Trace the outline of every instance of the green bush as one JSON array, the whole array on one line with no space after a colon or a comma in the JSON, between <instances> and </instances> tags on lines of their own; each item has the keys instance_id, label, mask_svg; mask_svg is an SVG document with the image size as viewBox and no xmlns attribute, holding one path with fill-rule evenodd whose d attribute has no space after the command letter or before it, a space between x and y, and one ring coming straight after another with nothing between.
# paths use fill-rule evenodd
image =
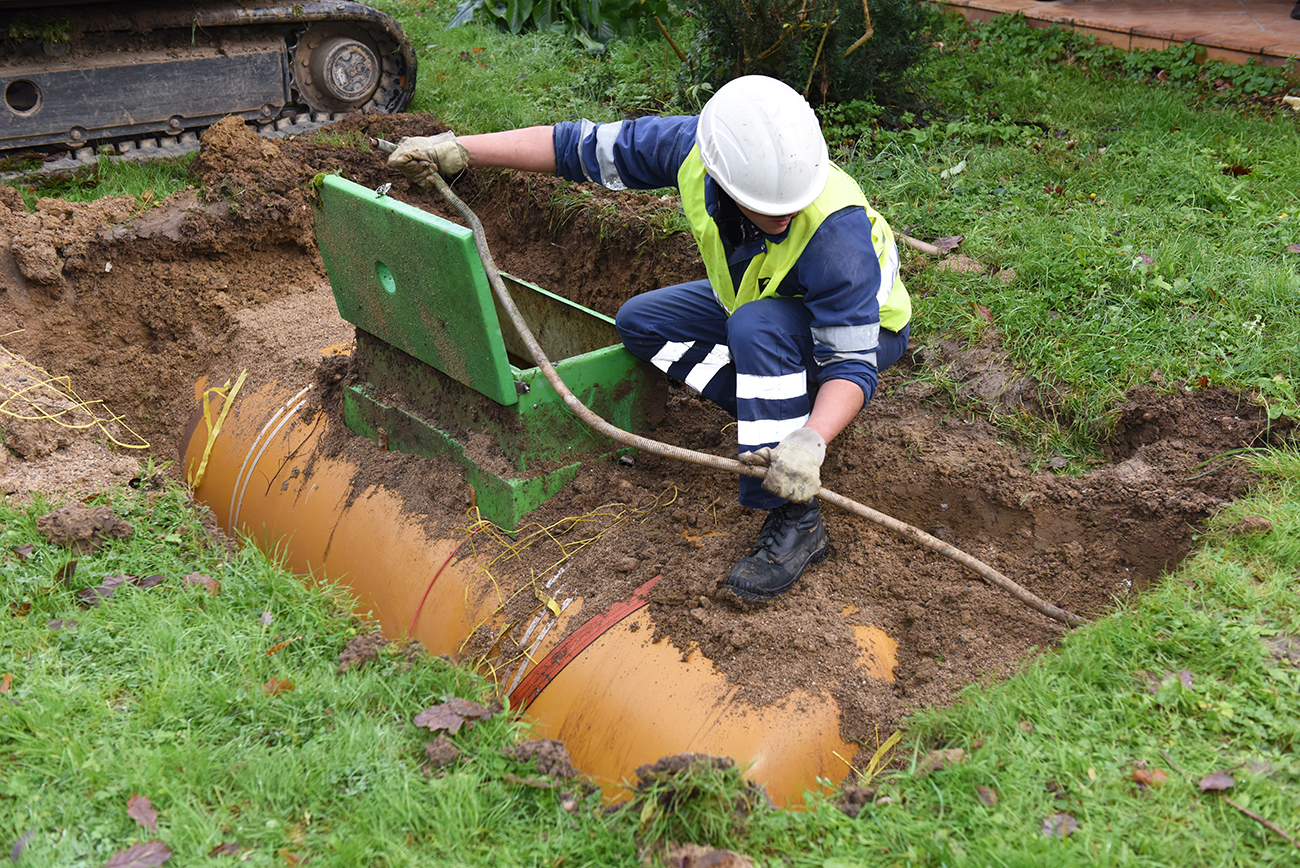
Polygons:
<instances>
[{"instance_id":1,"label":"green bush","mask_svg":"<svg viewBox=\"0 0 1300 868\"><path fill-rule=\"evenodd\" d=\"M462 0L448 26L455 27L470 21L479 9L483 9L503 28L514 34L529 29L567 32L593 53L603 52L607 43L616 36L626 35L656 17L663 18L669 14L668 0Z\"/></svg>"},{"instance_id":2,"label":"green bush","mask_svg":"<svg viewBox=\"0 0 1300 868\"><path fill-rule=\"evenodd\" d=\"M860 0L686 0L680 6L697 19L696 33L686 69L693 85L709 83L715 86L745 74L765 74L782 80L803 94L815 106L859 100L890 104L904 87L905 74L923 55L927 46L926 31L937 13L920 0L870 0L870 6ZM863 42L868 27L868 16L873 33Z\"/></svg>"}]
</instances>

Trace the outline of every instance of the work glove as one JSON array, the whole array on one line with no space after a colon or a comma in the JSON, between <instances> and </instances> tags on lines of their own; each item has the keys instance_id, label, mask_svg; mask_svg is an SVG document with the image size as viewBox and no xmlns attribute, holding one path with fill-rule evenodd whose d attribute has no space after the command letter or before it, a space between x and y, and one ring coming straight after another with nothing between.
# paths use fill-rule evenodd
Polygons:
<instances>
[{"instance_id":1,"label":"work glove","mask_svg":"<svg viewBox=\"0 0 1300 868\"><path fill-rule=\"evenodd\" d=\"M771 493L794 502L805 503L811 500L820 488L820 467L824 460L826 451L826 442L814 429L801 427L787 435L774 447L764 447L756 451L743 453L739 458L745 463L756 466L767 466L768 470L762 481L762 488Z\"/></svg>"},{"instance_id":2,"label":"work glove","mask_svg":"<svg viewBox=\"0 0 1300 868\"><path fill-rule=\"evenodd\" d=\"M432 187L432 177L436 172L446 176L453 176L468 167L470 158L467 149L458 142L453 132L447 131L431 137L406 137L399 142L397 148L388 156L387 165L402 172L408 179L426 189Z\"/></svg>"}]
</instances>

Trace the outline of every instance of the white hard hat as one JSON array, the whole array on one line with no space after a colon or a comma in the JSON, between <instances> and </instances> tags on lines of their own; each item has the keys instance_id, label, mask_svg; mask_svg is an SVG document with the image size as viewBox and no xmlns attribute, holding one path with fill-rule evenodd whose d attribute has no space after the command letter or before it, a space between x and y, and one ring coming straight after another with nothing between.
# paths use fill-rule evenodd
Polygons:
<instances>
[{"instance_id":1,"label":"white hard hat","mask_svg":"<svg viewBox=\"0 0 1300 868\"><path fill-rule=\"evenodd\" d=\"M780 80L752 74L729 81L712 96L701 111L696 138L706 170L738 204L762 215L779 216L796 213L813 202L823 192L829 172L829 153L815 113L801 95Z\"/></svg>"}]
</instances>

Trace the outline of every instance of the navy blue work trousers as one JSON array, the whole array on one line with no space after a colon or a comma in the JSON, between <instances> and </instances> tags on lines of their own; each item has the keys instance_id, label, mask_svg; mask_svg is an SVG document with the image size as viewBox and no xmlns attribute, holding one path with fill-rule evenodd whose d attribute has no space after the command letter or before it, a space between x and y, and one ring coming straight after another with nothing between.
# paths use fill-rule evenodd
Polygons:
<instances>
[{"instance_id":1,"label":"navy blue work trousers","mask_svg":"<svg viewBox=\"0 0 1300 868\"><path fill-rule=\"evenodd\" d=\"M800 299L780 297L761 299L744 304L729 316L705 279L659 289L633 297L620 308L616 317L617 328L627 350L674 378L682 381L737 419L738 453L774 445L808 420L818 383L819 368L814 359L810 314ZM739 503L754 509L773 509L786 501L763 490L759 478L739 476ZM877 359L878 371L893 365L906 350L910 328L895 332L881 328Z\"/></svg>"}]
</instances>

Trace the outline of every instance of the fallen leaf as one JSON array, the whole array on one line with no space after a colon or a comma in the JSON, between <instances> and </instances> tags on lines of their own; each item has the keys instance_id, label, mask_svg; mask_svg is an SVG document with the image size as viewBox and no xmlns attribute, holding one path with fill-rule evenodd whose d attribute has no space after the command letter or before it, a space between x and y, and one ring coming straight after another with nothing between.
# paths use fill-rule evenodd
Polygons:
<instances>
[{"instance_id":1,"label":"fallen leaf","mask_svg":"<svg viewBox=\"0 0 1300 868\"><path fill-rule=\"evenodd\" d=\"M1251 174L1252 169L1239 165L1232 165L1230 166L1226 166L1222 169L1222 173L1229 176L1238 177Z\"/></svg>"},{"instance_id":2,"label":"fallen leaf","mask_svg":"<svg viewBox=\"0 0 1300 868\"><path fill-rule=\"evenodd\" d=\"M1284 246L1284 251L1295 253L1300 253L1300 243L1295 243Z\"/></svg>"},{"instance_id":3,"label":"fallen leaf","mask_svg":"<svg viewBox=\"0 0 1300 868\"><path fill-rule=\"evenodd\" d=\"M172 852L162 841L152 840L118 851L105 863L104 868L155 868L165 863L170 859Z\"/></svg>"},{"instance_id":4,"label":"fallen leaf","mask_svg":"<svg viewBox=\"0 0 1300 868\"><path fill-rule=\"evenodd\" d=\"M185 575L182 579L182 585L187 588L198 586L204 587L209 595L214 597L220 592L220 582L205 574L196 572Z\"/></svg>"},{"instance_id":5,"label":"fallen leaf","mask_svg":"<svg viewBox=\"0 0 1300 868\"><path fill-rule=\"evenodd\" d=\"M28 843L35 833L35 830L28 830L19 838L15 842L11 850L11 861L17 864Z\"/></svg>"},{"instance_id":6,"label":"fallen leaf","mask_svg":"<svg viewBox=\"0 0 1300 868\"><path fill-rule=\"evenodd\" d=\"M10 613L11 617L25 617L31 611L31 603L26 601L21 603L13 602L10 603Z\"/></svg>"},{"instance_id":7,"label":"fallen leaf","mask_svg":"<svg viewBox=\"0 0 1300 868\"><path fill-rule=\"evenodd\" d=\"M415 716L413 723L417 726L425 727L434 732L444 730L450 735L456 734L463 724L470 729L478 719L490 718L495 712L474 702L459 698L453 698L444 703L429 707Z\"/></svg>"},{"instance_id":8,"label":"fallen leaf","mask_svg":"<svg viewBox=\"0 0 1300 868\"><path fill-rule=\"evenodd\" d=\"M986 306L972 302L972 308L976 316L981 320L988 323L992 323L994 319L991 309Z\"/></svg>"},{"instance_id":9,"label":"fallen leaf","mask_svg":"<svg viewBox=\"0 0 1300 868\"><path fill-rule=\"evenodd\" d=\"M1178 672L1178 677L1183 687L1187 689L1191 689L1193 685L1193 677L1189 670L1183 669Z\"/></svg>"},{"instance_id":10,"label":"fallen leaf","mask_svg":"<svg viewBox=\"0 0 1300 868\"><path fill-rule=\"evenodd\" d=\"M999 801L997 794L992 788L984 785L977 785L975 789L977 797L982 804L989 807L993 807L997 805Z\"/></svg>"},{"instance_id":11,"label":"fallen leaf","mask_svg":"<svg viewBox=\"0 0 1300 868\"><path fill-rule=\"evenodd\" d=\"M136 586L142 588L151 588L161 583L165 577L161 574L154 574L146 577L133 577L131 583Z\"/></svg>"},{"instance_id":12,"label":"fallen leaf","mask_svg":"<svg viewBox=\"0 0 1300 868\"><path fill-rule=\"evenodd\" d=\"M34 544L24 544L13 548L14 553L23 561L29 560L34 550Z\"/></svg>"},{"instance_id":13,"label":"fallen leaf","mask_svg":"<svg viewBox=\"0 0 1300 868\"><path fill-rule=\"evenodd\" d=\"M303 638L303 636L297 636L277 643L269 648L266 652L268 656L276 653L291 644Z\"/></svg>"},{"instance_id":14,"label":"fallen leaf","mask_svg":"<svg viewBox=\"0 0 1300 868\"><path fill-rule=\"evenodd\" d=\"M118 588L125 583L130 577L123 574L114 574L116 575L105 576L100 585L83 589L77 592L76 596L83 606L87 608L96 608L105 600L111 597Z\"/></svg>"},{"instance_id":15,"label":"fallen leaf","mask_svg":"<svg viewBox=\"0 0 1300 868\"><path fill-rule=\"evenodd\" d=\"M46 623L49 630L56 631L75 628L79 622L72 620L56 619L52 619Z\"/></svg>"},{"instance_id":16,"label":"fallen leaf","mask_svg":"<svg viewBox=\"0 0 1300 868\"><path fill-rule=\"evenodd\" d=\"M673 842L666 842L661 860L663 864L685 868L752 868L753 862L747 857L737 852L728 850L718 850L692 843L680 844Z\"/></svg>"},{"instance_id":17,"label":"fallen leaf","mask_svg":"<svg viewBox=\"0 0 1300 868\"><path fill-rule=\"evenodd\" d=\"M294 684L290 681L272 676L262 687L265 694L269 696L277 696L294 689Z\"/></svg>"},{"instance_id":18,"label":"fallen leaf","mask_svg":"<svg viewBox=\"0 0 1300 868\"><path fill-rule=\"evenodd\" d=\"M1032 733L1034 730L1034 725L1026 719L1022 719L1017 723L1017 728L1026 733Z\"/></svg>"},{"instance_id":19,"label":"fallen leaf","mask_svg":"<svg viewBox=\"0 0 1300 868\"><path fill-rule=\"evenodd\" d=\"M282 848L278 852L284 861L286 865L293 866L301 865L305 861L304 857L299 856L286 848Z\"/></svg>"},{"instance_id":20,"label":"fallen leaf","mask_svg":"<svg viewBox=\"0 0 1300 868\"><path fill-rule=\"evenodd\" d=\"M12 675L9 673L4 673L2 677L0 677L0 694L9 694L12 682Z\"/></svg>"},{"instance_id":21,"label":"fallen leaf","mask_svg":"<svg viewBox=\"0 0 1300 868\"><path fill-rule=\"evenodd\" d=\"M55 581L67 586L75 574L78 562L74 559L64 564L55 574Z\"/></svg>"},{"instance_id":22,"label":"fallen leaf","mask_svg":"<svg viewBox=\"0 0 1300 868\"><path fill-rule=\"evenodd\" d=\"M1202 778L1199 782L1199 786L1203 792L1214 791L1221 791L1229 789L1235 785L1235 781L1232 776L1225 771L1220 770L1212 773Z\"/></svg>"},{"instance_id":23,"label":"fallen leaf","mask_svg":"<svg viewBox=\"0 0 1300 868\"><path fill-rule=\"evenodd\" d=\"M957 248L964 240L964 236L946 236L938 238L933 242L933 246L945 253Z\"/></svg>"},{"instance_id":24,"label":"fallen leaf","mask_svg":"<svg viewBox=\"0 0 1300 868\"><path fill-rule=\"evenodd\" d=\"M952 749L931 751L920 764L915 773L916 778L924 777L933 771L939 771L950 765L963 762L965 758L965 751L959 747Z\"/></svg>"},{"instance_id":25,"label":"fallen leaf","mask_svg":"<svg viewBox=\"0 0 1300 868\"><path fill-rule=\"evenodd\" d=\"M269 626L273 620L273 614L269 611L263 611L259 619L259 624L263 626Z\"/></svg>"},{"instance_id":26,"label":"fallen leaf","mask_svg":"<svg viewBox=\"0 0 1300 868\"><path fill-rule=\"evenodd\" d=\"M1062 839L1076 831L1079 827L1078 821L1070 815L1065 813L1057 813L1044 818L1041 825L1041 830L1043 834Z\"/></svg>"},{"instance_id":27,"label":"fallen leaf","mask_svg":"<svg viewBox=\"0 0 1300 868\"><path fill-rule=\"evenodd\" d=\"M1168 773L1160 769L1136 769L1132 774L1132 779L1142 787L1162 787L1168 778Z\"/></svg>"},{"instance_id":28,"label":"fallen leaf","mask_svg":"<svg viewBox=\"0 0 1300 868\"><path fill-rule=\"evenodd\" d=\"M151 832L157 832L157 812L152 806L147 797L133 793L127 802L128 808L127 812L129 817L136 820L141 826Z\"/></svg>"},{"instance_id":29,"label":"fallen leaf","mask_svg":"<svg viewBox=\"0 0 1300 868\"><path fill-rule=\"evenodd\" d=\"M208 856L210 857L238 855L241 851L241 845L236 841L234 842L225 842L215 847L209 851Z\"/></svg>"}]
</instances>

